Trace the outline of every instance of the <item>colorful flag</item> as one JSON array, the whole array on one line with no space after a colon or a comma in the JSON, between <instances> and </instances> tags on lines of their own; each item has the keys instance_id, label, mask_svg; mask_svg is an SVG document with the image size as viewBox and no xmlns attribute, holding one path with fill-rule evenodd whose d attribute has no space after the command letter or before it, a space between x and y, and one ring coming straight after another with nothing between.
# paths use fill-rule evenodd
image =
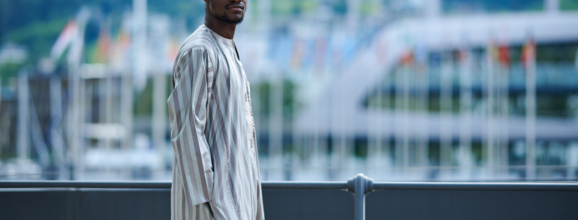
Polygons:
<instances>
[{"instance_id":1,"label":"colorful flag","mask_svg":"<svg viewBox=\"0 0 578 220\"><path fill-rule=\"evenodd\" d=\"M531 64L535 62L536 50L536 46L533 40L531 39L527 40L527 41L523 47L522 53L521 56L521 63L522 63L524 67L529 64Z\"/></svg>"},{"instance_id":2,"label":"colorful flag","mask_svg":"<svg viewBox=\"0 0 578 220\"><path fill-rule=\"evenodd\" d=\"M168 42L166 48L166 58L167 68L168 66L170 70L178 54L179 46L179 42L173 38L171 38Z\"/></svg>"},{"instance_id":3,"label":"colorful flag","mask_svg":"<svg viewBox=\"0 0 578 220\"><path fill-rule=\"evenodd\" d=\"M302 64L303 64L306 47L306 43L305 41L300 39L296 39L293 45L292 56L291 55L290 65L292 70L297 71L301 71L302 69Z\"/></svg>"},{"instance_id":4,"label":"colorful flag","mask_svg":"<svg viewBox=\"0 0 578 220\"><path fill-rule=\"evenodd\" d=\"M407 50L402 53L400 63L401 61L401 65L409 65L413 63L414 61L414 56L413 51L409 50Z\"/></svg>"},{"instance_id":5,"label":"colorful flag","mask_svg":"<svg viewBox=\"0 0 578 220\"><path fill-rule=\"evenodd\" d=\"M459 49L458 54L458 61L459 63L463 63L467 61L470 57L471 56L470 52L467 47L463 47Z\"/></svg>"},{"instance_id":6,"label":"colorful flag","mask_svg":"<svg viewBox=\"0 0 578 220\"><path fill-rule=\"evenodd\" d=\"M498 59L499 55L498 49L496 46L496 45L493 40L490 40L488 43L486 50L486 55L487 59L489 59L493 61L497 59Z\"/></svg>"},{"instance_id":7,"label":"colorful flag","mask_svg":"<svg viewBox=\"0 0 578 220\"><path fill-rule=\"evenodd\" d=\"M58 60L62 55L66 49L71 43L75 37L78 33L78 25L76 21L74 20L70 20L60 34L56 41L51 50L51 58L54 60Z\"/></svg>"},{"instance_id":8,"label":"colorful flag","mask_svg":"<svg viewBox=\"0 0 578 220\"><path fill-rule=\"evenodd\" d=\"M498 49L498 59L501 65L505 66L509 66L510 62L509 47L505 44L501 44Z\"/></svg>"},{"instance_id":9,"label":"colorful flag","mask_svg":"<svg viewBox=\"0 0 578 220\"><path fill-rule=\"evenodd\" d=\"M108 60L111 43L110 35L109 31L105 28L101 28L97 42L97 44L95 54L95 58L97 63L106 63Z\"/></svg>"},{"instance_id":10,"label":"colorful flag","mask_svg":"<svg viewBox=\"0 0 578 220\"><path fill-rule=\"evenodd\" d=\"M127 63L125 60L126 55L129 48L131 44L131 38L129 33L123 29L121 29L114 44L112 51L113 51L111 61L112 65L116 68L121 68Z\"/></svg>"}]
</instances>

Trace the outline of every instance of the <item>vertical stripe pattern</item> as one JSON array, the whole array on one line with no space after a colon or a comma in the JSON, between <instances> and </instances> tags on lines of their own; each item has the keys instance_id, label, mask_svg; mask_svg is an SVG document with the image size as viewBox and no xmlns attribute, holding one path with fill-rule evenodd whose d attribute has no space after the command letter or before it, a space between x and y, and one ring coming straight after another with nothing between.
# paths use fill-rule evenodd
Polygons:
<instances>
[{"instance_id":1,"label":"vertical stripe pattern","mask_svg":"<svg viewBox=\"0 0 578 220\"><path fill-rule=\"evenodd\" d=\"M241 63L236 54L236 48L233 41L220 36L202 24L185 42L180 49L173 70L173 90L167 101L169 110L171 133L171 140L175 155L173 163L173 183L171 191L171 219L225 219L230 220L239 219L264 219L258 160L253 120L250 103L250 88Z\"/></svg>"}]
</instances>

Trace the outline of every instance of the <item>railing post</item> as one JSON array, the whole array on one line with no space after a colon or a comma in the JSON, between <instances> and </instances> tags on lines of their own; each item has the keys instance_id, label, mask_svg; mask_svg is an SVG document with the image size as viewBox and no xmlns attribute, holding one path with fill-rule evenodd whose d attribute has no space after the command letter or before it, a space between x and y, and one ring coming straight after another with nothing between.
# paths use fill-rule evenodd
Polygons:
<instances>
[{"instance_id":1,"label":"railing post","mask_svg":"<svg viewBox=\"0 0 578 220\"><path fill-rule=\"evenodd\" d=\"M373 180L364 175L360 173L353 178L349 179L347 184L348 186L348 191L354 194L354 220L365 220L365 195L373 191Z\"/></svg>"}]
</instances>

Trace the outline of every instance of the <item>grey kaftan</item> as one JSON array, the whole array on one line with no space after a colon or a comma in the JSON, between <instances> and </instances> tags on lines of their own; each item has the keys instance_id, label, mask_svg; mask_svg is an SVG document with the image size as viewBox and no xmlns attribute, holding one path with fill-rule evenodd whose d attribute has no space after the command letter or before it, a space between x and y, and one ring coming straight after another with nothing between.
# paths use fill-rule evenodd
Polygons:
<instances>
[{"instance_id":1,"label":"grey kaftan","mask_svg":"<svg viewBox=\"0 0 578 220\"><path fill-rule=\"evenodd\" d=\"M251 112L250 97L250 88L233 41L222 37L202 24L184 43L178 52L173 71L173 90L168 100L171 131L171 140L175 155L173 163L173 183L171 191L171 219L195 219L260 220L264 219L259 170L253 119Z\"/></svg>"}]
</instances>

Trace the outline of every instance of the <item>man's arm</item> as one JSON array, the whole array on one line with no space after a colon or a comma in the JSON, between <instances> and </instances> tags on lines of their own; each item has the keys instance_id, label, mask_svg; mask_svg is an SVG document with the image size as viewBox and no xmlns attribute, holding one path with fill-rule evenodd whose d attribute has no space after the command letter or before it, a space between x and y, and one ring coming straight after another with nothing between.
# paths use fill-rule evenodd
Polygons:
<instances>
[{"instance_id":1,"label":"man's arm","mask_svg":"<svg viewBox=\"0 0 578 220\"><path fill-rule=\"evenodd\" d=\"M183 190L189 206L192 206L210 201L212 197L213 183L213 170L210 150L204 132L206 123L208 91L209 91L209 79L213 73L211 64L209 61L207 50L203 48L193 48L179 56L173 71L175 87L168 99L168 104L171 129L171 141L174 151L176 163L181 172L174 175L180 175L178 179L182 179Z\"/></svg>"}]
</instances>

